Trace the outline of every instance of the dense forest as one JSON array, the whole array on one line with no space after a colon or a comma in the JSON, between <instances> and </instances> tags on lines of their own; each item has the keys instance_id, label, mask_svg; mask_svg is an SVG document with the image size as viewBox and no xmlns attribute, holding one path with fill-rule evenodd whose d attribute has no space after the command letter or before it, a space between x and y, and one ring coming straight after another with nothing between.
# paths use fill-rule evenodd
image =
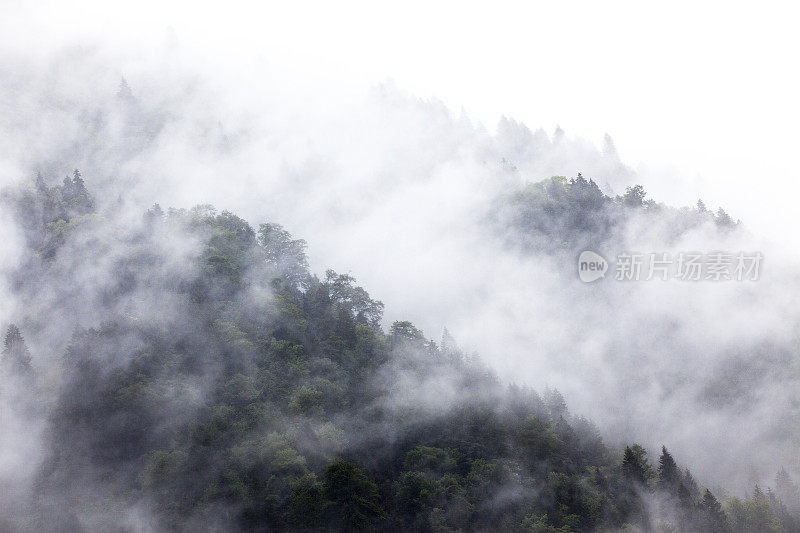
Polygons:
<instances>
[{"instance_id":1,"label":"dense forest","mask_svg":"<svg viewBox=\"0 0 800 533\"><path fill-rule=\"evenodd\" d=\"M755 487L741 498L696 479L667 449L647 450L633 442L622 448L606 445L592 422L569 412L565 399L553 388L538 393L523 384L506 385L474 354L464 353L446 330L438 343L409 322L398 321L383 329L383 306L349 275L328 270L322 277L311 273L304 243L273 221L254 227L232 213L204 205L188 209L152 207L132 218L114 202L100 207L77 170L58 185L41 176L2 193L2 210L10 212L24 234L23 259L7 283L25 306L5 329L0 395L13 401L8 417L22 426L41 420L42 462L14 512L0 518L0 529L54 531L164 530L169 531L371 530L568 532L573 531L800 531L800 493L788 473L781 469L770 487ZM492 216L496 229L521 249L576 248L611 236L620 217L672 216L676 232L711 222L725 232L737 225L723 210L711 214L704 205L678 210L648 201L638 185L617 198L603 194L593 180L554 178L532 185L497 204Z\"/></svg>"},{"instance_id":2,"label":"dense forest","mask_svg":"<svg viewBox=\"0 0 800 533\"><path fill-rule=\"evenodd\" d=\"M579 173L576 178L557 176L539 182L529 183L495 200L490 216L496 228L507 237L508 243L527 252L540 251L552 252L565 251L575 253L585 249L603 247L624 241L619 233L629 230L631 225L645 227L658 226L667 228L667 233L658 236L661 242L668 245L690 230L709 223L722 232L733 231L741 222L735 221L720 207L715 214L699 199L696 207L677 209L647 198L647 194L641 184L627 187L624 194L612 197L602 192L593 179L586 179Z\"/></svg>"}]
</instances>

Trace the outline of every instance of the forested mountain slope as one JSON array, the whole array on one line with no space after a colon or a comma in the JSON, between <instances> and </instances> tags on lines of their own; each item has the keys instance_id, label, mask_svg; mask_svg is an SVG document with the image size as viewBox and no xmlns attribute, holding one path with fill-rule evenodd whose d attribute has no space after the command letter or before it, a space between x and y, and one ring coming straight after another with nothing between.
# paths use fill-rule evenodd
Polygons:
<instances>
[{"instance_id":1,"label":"forested mountain slope","mask_svg":"<svg viewBox=\"0 0 800 533\"><path fill-rule=\"evenodd\" d=\"M498 231L506 235L508 243L529 253L565 251L574 254L582 250L625 246L628 231L654 227L665 230L657 236L662 246L668 247L688 232L699 228L706 224L712 224L721 232L734 231L740 222L734 220L720 207L716 213L709 211L701 199L695 208L674 208L647 198L647 194L641 185L627 187L624 194L615 197L605 194L591 178L587 180L579 173L575 179L559 176L533 183L528 183L496 198L489 216Z\"/></svg>"},{"instance_id":2,"label":"forested mountain slope","mask_svg":"<svg viewBox=\"0 0 800 533\"><path fill-rule=\"evenodd\" d=\"M61 185L50 185L45 177L3 192L3 208L23 230L20 265L6 283L23 304L4 338L2 388L5 420L20 429L15 454L27 458L16 486L5 489L0 527L11 530L226 530L613 531L620 530L797 531L798 490L784 470L766 493L756 487L750 499L734 499L721 490L708 491L663 448L657 460L635 443L623 449L606 446L591 421L571 414L559 392L504 385L475 355L464 354L446 331L438 344L408 322L396 321L385 331L382 326L383 306L349 276L328 270L321 278L310 271L304 243L273 222L253 228L244 219L208 206L163 210L157 205L133 218L113 200L99 209L78 170ZM547 239L575 244L589 233L613 228L615 214L625 209L655 210L635 188L617 200L601 194L591 180L554 179L531 187L498 209L498 218L524 229L519 245L540 247ZM682 220L710 220L723 227L734 225L723 211L715 216L698 209L678 213Z\"/></svg>"}]
</instances>

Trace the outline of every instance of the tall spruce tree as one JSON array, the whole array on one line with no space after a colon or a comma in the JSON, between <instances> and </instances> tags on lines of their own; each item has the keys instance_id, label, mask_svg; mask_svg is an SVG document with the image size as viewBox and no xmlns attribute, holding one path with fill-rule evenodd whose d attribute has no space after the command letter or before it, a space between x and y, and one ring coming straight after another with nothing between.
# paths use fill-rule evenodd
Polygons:
<instances>
[{"instance_id":1,"label":"tall spruce tree","mask_svg":"<svg viewBox=\"0 0 800 533\"><path fill-rule=\"evenodd\" d=\"M622 469L625 476L628 480L633 481L643 486L646 485L651 473L651 470L646 457L646 451L640 446L635 444L632 446L626 446L623 458Z\"/></svg>"},{"instance_id":2,"label":"tall spruce tree","mask_svg":"<svg viewBox=\"0 0 800 533\"><path fill-rule=\"evenodd\" d=\"M715 533L720 533L729 531L729 526L727 518L723 510L721 505L715 496L706 488L699 506L699 520L700 531Z\"/></svg>"},{"instance_id":3,"label":"tall spruce tree","mask_svg":"<svg viewBox=\"0 0 800 533\"><path fill-rule=\"evenodd\" d=\"M11 324L8 328L4 340L4 346L2 354L3 365L7 365L17 372L28 372L32 369L30 364L31 360L30 354L20 330L15 324Z\"/></svg>"},{"instance_id":4,"label":"tall spruce tree","mask_svg":"<svg viewBox=\"0 0 800 533\"><path fill-rule=\"evenodd\" d=\"M671 455L667 450L665 446L662 446L662 453L659 459L658 474L658 485L659 489L666 491L670 493L676 494L681 485L682 477L681 473L675 461Z\"/></svg>"}]
</instances>

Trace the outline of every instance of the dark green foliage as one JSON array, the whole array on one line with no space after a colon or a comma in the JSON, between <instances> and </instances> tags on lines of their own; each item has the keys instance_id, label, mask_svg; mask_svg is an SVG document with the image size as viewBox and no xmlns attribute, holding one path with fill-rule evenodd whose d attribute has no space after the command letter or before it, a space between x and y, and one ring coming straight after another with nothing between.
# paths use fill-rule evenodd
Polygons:
<instances>
[{"instance_id":1,"label":"dark green foliage","mask_svg":"<svg viewBox=\"0 0 800 533\"><path fill-rule=\"evenodd\" d=\"M757 485L751 498L743 500L734 498L726 504L726 510L729 518L730 530L737 533L751 532L755 531L764 532L776 532L786 530L771 508L770 503Z\"/></svg>"},{"instance_id":2,"label":"dark green foliage","mask_svg":"<svg viewBox=\"0 0 800 533\"><path fill-rule=\"evenodd\" d=\"M114 261L110 279L91 281L107 304L99 326L76 329L57 364L63 377L48 418L48 456L37 480L36 505L47 501L59 523L78 524L77 513L148 505L160 530L210 529L229 530L612 531L627 527L653 527L645 496L674 500L682 512L672 523L724 532L726 514L707 491L700 500L698 485L663 448L656 483L644 449L633 444L620 453L606 446L591 422L571 415L560 392L547 389L542 397L526 387L505 386L475 358L466 358L446 331L440 348L409 321L395 321L387 333L381 327L383 307L349 275L328 270L322 280L309 271L304 243L276 224L260 224L258 232L236 215L207 206L164 212L157 204L145 214L139 227L103 231L107 222L99 218L87 224L93 206L78 172L62 186L48 188L43 179L16 200L31 221L31 246L37 251L46 240L51 251L32 255L33 272L20 283L32 298L42 289L77 285L73 271L58 266L61 249L75 254L75 236L90 241L93 257ZM589 232L611 222L609 206L624 207L602 194L592 181L579 176L574 180L558 179L533 187L524 194L549 209L551 222L563 217ZM727 508L731 525L790 524L790 514L762 493L750 503L733 501ZM21 333L14 325L5 336L3 360L31 361ZM786 474L776 483L781 497L789 498L798 491ZM173 248L160 242L178 243L187 250L176 268ZM63 497L64 487L93 488L76 496ZM26 315L20 323L42 323L52 317ZM68 316L75 304L67 295L60 312ZM562 212L563 205L575 206L576 212Z\"/></svg>"},{"instance_id":3,"label":"dark green foliage","mask_svg":"<svg viewBox=\"0 0 800 533\"><path fill-rule=\"evenodd\" d=\"M266 223L259 226L258 237L259 243L263 248L266 261L274 267L277 273L289 283L296 287L305 287L308 275L307 270L308 264L305 252L306 244L303 239L292 239L291 234L278 224L272 223Z\"/></svg>"},{"instance_id":4,"label":"dark green foliage","mask_svg":"<svg viewBox=\"0 0 800 533\"><path fill-rule=\"evenodd\" d=\"M714 532L725 532L730 530L727 522L727 518L719 502L707 488L699 505L699 524L703 531Z\"/></svg>"},{"instance_id":5,"label":"dark green foliage","mask_svg":"<svg viewBox=\"0 0 800 533\"><path fill-rule=\"evenodd\" d=\"M662 490L668 492L677 492L682 484L682 476L672 455L667 451L666 447L662 447L662 452L660 457L657 471L658 475L658 487Z\"/></svg>"},{"instance_id":6,"label":"dark green foliage","mask_svg":"<svg viewBox=\"0 0 800 533\"><path fill-rule=\"evenodd\" d=\"M86 187L81 173L75 168L72 177L66 176L61 185L48 186L41 174L37 174L33 186L17 191L4 191L0 200L10 201L11 206L31 248L37 251L45 258L52 258L74 228L86 220L95 210L95 200Z\"/></svg>"},{"instance_id":7,"label":"dark green foliage","mask_svg":"<svg viewBox=\"0 0 800 533\"><path fill-rule=\"evenodd\" d=\"M577 179L569 180L560 176L529 185L498 205L496 215L503 226L509 225L519 230L523 246L531 248L550 248L554 245L560 248L567 244L581 244L591 235L605 236L615 221L610 206L614 201L603 194L595 182L578 175Z\"/></svg>"},{"instance_id":8,"label":"dark green foliage","mask_svg":"<svg viewBox=\"0 0 800 533\"><path fill-rule=\"evenodd\" d=\"M509 244L527 251L567 251L571 253L589 248L598 250L611 243L626 227L627 222L642 217L641 226L647 228L649 221L667 221L671 234L665 236L668 240L676 238L685 232L705 223L713 222L722 230L733 230L738 224L720 208L715 216L699 201L696 209L676 209L645 199L646 193L641 185L628 186L624 195L613 197L605 195L592 179L587 180L579 173L573 180L560 175L536 183L528 184L519 190L497 201L491 217L495 228Z\"/></svg>"},{"instance_id":9,"label":"dark green foliage","mask_svg":"<svg viewBox=\"0 0 800 533\"><path fill-rule=\"evenodd\" d=\"M644 487L652 476L652 472L646 456L646 451L640 446L636 444L632 446L626 446L622 464L622 469L626 479L630 480Z\"/></svg>"},{"instance_id":10,"label":"dark green foliage","mask_svg":"<svg viewBox=\"0 0 800 533\"><path fill-rule=\"evenodd\" d=\"M370 480L355 466L349 462L339 461L330 464L325 470L323 477L321 493L325 501L329 516L327 522L328 527L344 530L359 530L372 529L378 519L383 516L383 509L380 500L377 485Z\"/></svg>"},{"instance_id":11,"label":"dark green foliage","mask_svg":"<svg viewBox=\"0 0 800 533\"><path fill-rule=\"evenodd\" d=\"M168 278L158 290L181 302L183 313L170 316L168 324L152 324L134 317L117 316L96 330L77 330L64 358L67 379L52 419L52 457L41 487L43 498L67 482L97 483L95 476L116 471L113 483L129 496L142 495L151 500L165 526L209 516L221 505L227 512L214 518L247 529L305 528L310 529L461 528L521 530L526 519L534 515L563 530L614 525L620 516L615 503L622 493L606 480L621 477L592 425L571 417L559 392L550 390L543 401L535 393L514 388L505 390L485 367L464 357L451 340L445 352L408 322L395 322L387 335L379 326L383 307L349 276L328 271L323 281L308 273L302 244L275 225L263 225L258 237L241 218L201 205L189 211L150 209L138 241L169 231L185 232L201 241L188 277L174 286ZM453 397L440 406L425 399L419 401L394 385L401 382L425 390L446 381ZM198 380L204 389L201 399L188 401ZM267 291L263 301L251 301L262 289Z\"/></svg>"}]
</instances>

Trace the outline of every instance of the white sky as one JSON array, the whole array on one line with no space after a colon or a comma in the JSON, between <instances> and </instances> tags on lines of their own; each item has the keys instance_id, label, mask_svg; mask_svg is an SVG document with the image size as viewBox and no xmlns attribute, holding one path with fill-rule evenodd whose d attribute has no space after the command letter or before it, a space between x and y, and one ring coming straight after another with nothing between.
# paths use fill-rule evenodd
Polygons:
<instances>
[{"instance_id":1,"label":"white sky","mask_svg":"<svg viewBox=\"0 0 800 533\"><path fill-rule=\"evenodd\" d=\"M349 84L371 84L391 78L403 89L423 97L434 96L492 128L502 113L550 132L558 123L569 133L600 143L605 132L611 133L624 162L665 178L647 187L654 198L684 205L702 196L710 206L722 205L757 231L800 243L790 230L800 177L794 160L799 144L798 10L789 2L554 2L392 2L153 2L34 2L0 0L0 44L45 52L61 44L87 38L134 52L140 47L156 49L172 34L182 47L198 50L210 68L235 56L260 56L273 64Z\"/></svg>"}]
</instances>

